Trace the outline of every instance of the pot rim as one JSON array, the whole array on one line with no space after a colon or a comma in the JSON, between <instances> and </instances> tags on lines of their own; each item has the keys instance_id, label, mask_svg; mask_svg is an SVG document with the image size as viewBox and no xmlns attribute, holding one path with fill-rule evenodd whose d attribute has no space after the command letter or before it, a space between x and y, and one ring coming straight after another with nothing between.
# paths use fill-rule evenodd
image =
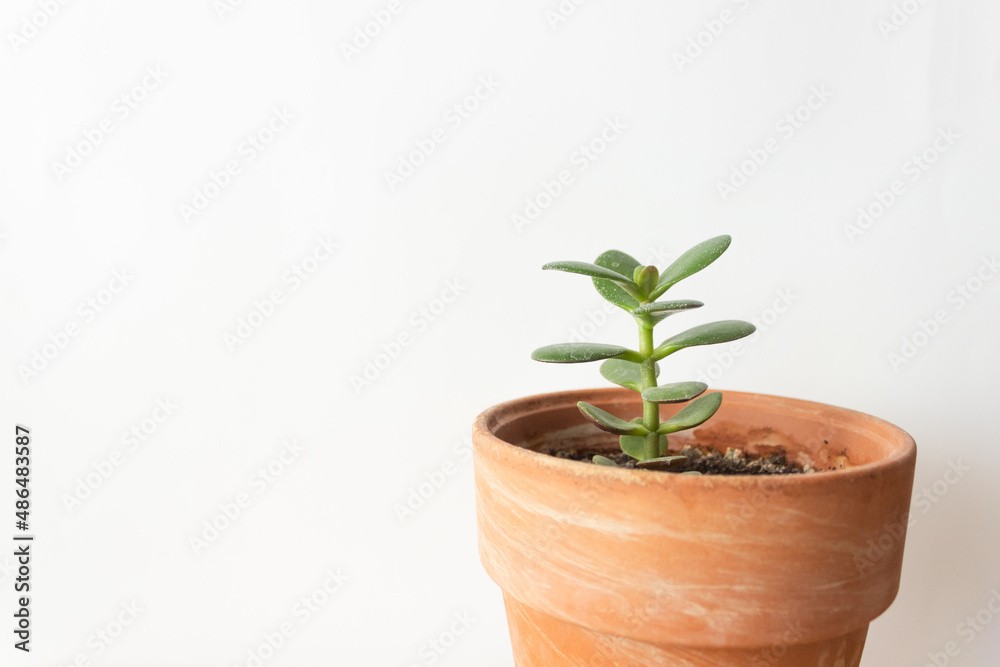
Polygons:
<instances>
[{"instance_id":1,"label":"pot rim","mask_svg":"<svg viewBox=\"0 0 1000 667\"><path fill-rule=\"evenodd\" d=\"M627 481L641 485L670 484L713 487L721 484L740 487L765 485L787 487L846 482L856 478L882 474L894 468L909 465L916 454L916 444L911 435L896 425L863 412L813 401L768 394L718 389L724 395L723 406L727 397L740 398L753 403L760 402L754 409L764 409L768 406L781 407L770 411L780 414L787 412L785 406L792 407L801 413L828 411L832 409L849 420L852 427L860 431L881 431L892 444L892 452L872 462L853 465L849 468L805 474L763 475L684 475L597 465L590 462L565 459L534 451L495 436L495 429L512 419L538 411L552 410L555 403L574 406L578 399L599 402L603 398L635 396L635 392L626 388L606 387L548 392L512 399L492 406L478 415L473 424L474 433L503 451L505 455L552 469L564 475L585 479Z\"/></svg>"}]
</instances>

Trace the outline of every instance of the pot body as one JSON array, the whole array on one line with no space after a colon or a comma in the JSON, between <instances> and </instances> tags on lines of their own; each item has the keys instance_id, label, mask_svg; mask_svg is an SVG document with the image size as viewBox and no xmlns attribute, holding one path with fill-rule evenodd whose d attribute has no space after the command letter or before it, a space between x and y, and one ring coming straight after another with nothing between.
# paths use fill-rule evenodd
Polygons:
<instances>
[{"instance_id":1,"label":"pot body","mask_svg":"<svg viewBox=\"0 0 1000 667\"><path fill-rule=\"evenodd\" d=\"M487 572L503 590L517 667L776 666L857 667L869 622L889 607L898 589L916 454L914 442L902 429L862 413L795 399L725 391L721 409L706 426L685 435L705 444L740 446L752 452L777 447L823 471L807 475L755 476L699 476L610 468L538 453L540 447L616 446L617 439L584 422L575 404L582 399L627 420L642 413L637 394L621 388L536 395L495 406L478 417L474 427L474 460L480 557ZM663 406L662 415L666 419L681 406ZM672 448L685 439L672 435Z\"/></svg>"}]
</instances>

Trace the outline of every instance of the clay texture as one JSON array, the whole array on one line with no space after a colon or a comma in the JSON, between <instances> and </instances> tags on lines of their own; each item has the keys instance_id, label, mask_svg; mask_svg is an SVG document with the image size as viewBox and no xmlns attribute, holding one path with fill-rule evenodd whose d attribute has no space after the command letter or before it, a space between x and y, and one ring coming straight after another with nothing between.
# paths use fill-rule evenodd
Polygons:
<instances>
[{"instance_id":1,"label":"clay texture","mask_svg":"<svg viewBox=\"0 0 1000 667\"><path fill-rule=\"evenodd\" d=\"M581 399L627 419L642 411L634 393L623 389L601 389L526 397L496 406L479 415L474 425L474 457L480 556L487 573L503 588L516 664L520 667L599 666L796 666L852 667L858 665L869 622L889 607L898 589L916 453L914 440L900 428L862 413L794 399L727 391L717 415L693 436L705 440L735 439L751 449L784 446L792 457L832 470L805 475L757 476L693 476L611 468L557 458L531 451L544 444L577 445L615 441L583 421L575 405ZM662 406L665 419L679 407Z\"/></svg>"}]
</instances>

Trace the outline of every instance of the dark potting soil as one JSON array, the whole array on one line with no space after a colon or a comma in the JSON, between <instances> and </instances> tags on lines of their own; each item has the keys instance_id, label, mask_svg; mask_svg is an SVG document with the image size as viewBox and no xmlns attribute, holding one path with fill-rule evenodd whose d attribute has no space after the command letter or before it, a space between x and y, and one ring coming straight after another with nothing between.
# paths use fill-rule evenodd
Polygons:
<instances>
[{"instance_id":1,"label":"dark potting soil","mask_svg":"<svg viewBox=\"0 0 1000 667\"><path fill-rule=\"evenodd\" d=\"M788 461L784 450L773 451L763 456L749 456L741 449L729 448L724 454L716 450L704 447L687 445L678 452L669 452L668 455L685 455L687 460L679 460L670 465L666 472L675 473L695 471L705 474L728 475L773 475L810 473L814 471L797 463ZM577 461L592 462L594 455L605 456L624 468L636 468L637 461L620 450L615 452L590 448L571 449L548 447L539 451L545 454Z\"/></svg>"}]
</instances>

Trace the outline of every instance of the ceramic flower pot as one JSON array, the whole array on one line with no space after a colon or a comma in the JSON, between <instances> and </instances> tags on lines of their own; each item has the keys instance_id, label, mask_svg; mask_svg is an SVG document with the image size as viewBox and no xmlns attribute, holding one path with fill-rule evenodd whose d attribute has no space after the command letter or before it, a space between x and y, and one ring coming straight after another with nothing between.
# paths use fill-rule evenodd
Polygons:
<instances>
[{"instance_id":1,"label":"ceramic flower pot","mask_svg":"<svg viewBox=\"0 0 1000 667\"><path fill-rule=\"evenodd\" d=\"M535 452L545 447L617 446L617 439L585 423L575 404L581 399L627 419L642 414L637 394L625 389L599 389L532 396L497 405L481 414L474 424L474 460L480 557L488 574L502 588L517 667L637 667L641 666L704 667L857 667L870 621L888 608L898 589L916 454L915 443L907 433L885 421L854 411L801 400L727 391L716 417L686 437L718 447L735 446L755 452L783 446L791 459L809 463L822 472L804 475L752 476L698 476L605 467ZM665 419L679 406L662 406Z\"/></svg>"}]
</instances>

